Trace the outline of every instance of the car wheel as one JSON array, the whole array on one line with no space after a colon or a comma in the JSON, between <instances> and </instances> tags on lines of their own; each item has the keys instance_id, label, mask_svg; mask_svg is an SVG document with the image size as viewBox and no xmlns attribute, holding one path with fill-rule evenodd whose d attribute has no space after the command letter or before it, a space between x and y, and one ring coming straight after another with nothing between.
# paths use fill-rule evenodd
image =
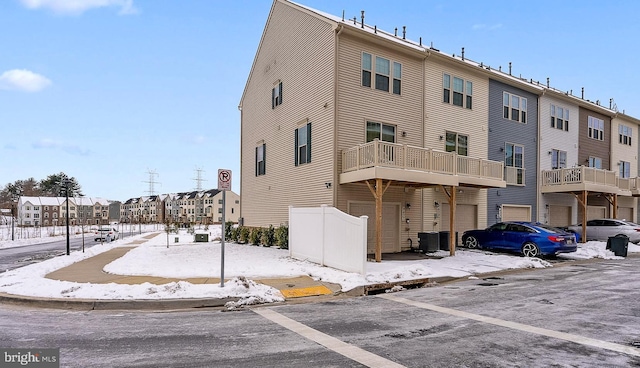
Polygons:
<instances>
[{"instance_id":1,"label":"car wheel","mask_svg":"<svg viewBox=\"0 0 640 368\"><path fill-rule=\"evenodd\" d=\"M526 242L522 247L522 254L526 257L536 257L540 255L540 251L538 247L535 243L530 242Z\"/></svg>"},{"instance_id":2,"label":"car wheel","mask_svg":"<svg viewBox=\"0 0 640 368\"><path fill-rule=\"evenodd\" d=\"M470 249L474 249L479 247L479 243L477 239L473 236L469 236L465 241L465 246Z\"/></svg>"}]
</instances>

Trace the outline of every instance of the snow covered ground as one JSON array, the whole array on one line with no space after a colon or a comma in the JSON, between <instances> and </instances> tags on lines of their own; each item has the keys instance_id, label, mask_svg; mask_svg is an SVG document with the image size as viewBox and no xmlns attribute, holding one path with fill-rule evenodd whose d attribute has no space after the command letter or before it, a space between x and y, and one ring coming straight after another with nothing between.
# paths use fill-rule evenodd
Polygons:
<instances>
[{"instance_id":1,"label":"snow covered ground","mask_svg":"<svg viewBox=\"0 0 640 368\"><path fill-rule=\"evenodd\" d=\"M553 267L551 263L542 259L459 248L454 257L449 257L449 252L441 251L434 253L442 259L427 258L413 261L398 261L368 262L366 275L345 272L290 258L287 250L232 243L225 243L225 278L229 279L222 288L219 284L193 284L183 281L159 285L147 283L136 285L79 283L46 279L48 273L117 247L130 246L133 240L142 239L143 234L86 249L85 253L75 252L68 256L61 256L0 274L0 292L35 297L107 299L127 300L144 299L215 298L235 297L270 302L283 301L282 296L278 290L252 281L264 278L284 278L307 275L315 279L338 284L346 291L358 286L393 281L399 281L431 277L474 277L479 274L509 269ZM166 233L162 233L130 251L124 256L105 266L104 271L114 274L168 277L172 278L219 277L221 269L221 242L193 243L193 236L184 232L179 235L171 234L168 248ZM612 252L605 249L606 242L591 242L580 244L577 252L558 256L573 260L594 258L619 259ZM211 227L210 240L220 236L220 227ZM640 253L640 246L629 244L629 253ZM13 245L11 241L0 241L0 249ZM180 242L174 242L177 235Z\"/></svg>"}]
</instances>

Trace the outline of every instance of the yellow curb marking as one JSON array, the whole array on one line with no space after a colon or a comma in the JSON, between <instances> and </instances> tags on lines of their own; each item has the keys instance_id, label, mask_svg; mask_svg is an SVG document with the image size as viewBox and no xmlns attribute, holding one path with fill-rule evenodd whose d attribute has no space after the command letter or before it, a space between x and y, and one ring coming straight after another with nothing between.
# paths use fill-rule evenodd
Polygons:
<instances>
[{"instance_id":1,"label":"yellow curb marking","mask_svg":"<svg viewBox=\"0 0 640 368\"><path fill-rule=\"evenodd\" d=\"M332 294L331 290L324 286L314 286L312 287L301 288L293 289L288 289L280 290L282 294L285 298L292 298L309 296L326 295Z\"/></svg>"}]
</instances>

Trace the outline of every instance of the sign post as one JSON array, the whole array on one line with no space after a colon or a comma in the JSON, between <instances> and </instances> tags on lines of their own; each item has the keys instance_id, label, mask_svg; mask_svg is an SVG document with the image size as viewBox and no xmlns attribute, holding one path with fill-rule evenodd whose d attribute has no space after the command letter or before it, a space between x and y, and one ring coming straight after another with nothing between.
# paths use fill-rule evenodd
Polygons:
<instances>
[{"instance_id":1,"label":"sign post","mask_svg":"<svg viewBox=\"0 0 640 368\"><path fill-rule=\"evenodd\" d=\"M221 246L221 282L220 286L224 288L224 257L225 243L226 221L225 217L226 211L226 191L231 189L231 181L232 175L231 170L219 169L218 172L218 190L222 192L222 223Z\"/></svg>"}]
</instances>

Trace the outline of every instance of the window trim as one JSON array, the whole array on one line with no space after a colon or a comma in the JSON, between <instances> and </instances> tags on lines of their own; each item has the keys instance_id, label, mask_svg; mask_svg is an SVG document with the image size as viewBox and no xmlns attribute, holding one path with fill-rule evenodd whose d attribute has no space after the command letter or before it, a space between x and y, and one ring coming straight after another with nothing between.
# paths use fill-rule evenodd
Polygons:
<instances>
[{"instance_id":1,"label":"window trim","mask_svg":"<svg viewBox=\"0 0 640 368\"><path fill-rule=\"evenodd\" d=\"M266 175L266 143L262 143L262 145L260 145L256 146L255 151L255 177L259 176ZM261 161L260 158L260 152L262 155Z\"/></svg>"},{"instance_id":2,"label":"window trim","mask_svg":"<svg viewBox=\"0 0 640 368\"><path fill-rule=\"evenodd\" d=\"M626 161L619 161L619 177L622 178L626 178L626 179L630 178L630 162Z\"/></svg>"},{"instance_id":3,"label":"window trim","mask_svg":"<svg viewBox=\"0 0 640 368\"><path fill-rule=\"evenodd\" d=\"M570 114L569 109L563 106L560 106L552 104L550 106L550 111L551 127L556 129L565 131L569 131L569 122ZM562 110L562 114L559 114L559 110Z\"/></svg>"},{"instance_id":4,"label":"window trim","mask_svg":"<svg viewBox=\"0 0 640 368\"><path fill-rule=\"evenodd\" d=\"M473 100L473 81L447 73L443 73L443 91L442 102L448 104L472 110ZM461 80L460 91L457 91L455 80ZM460 98L459 104L455 103L456 99L456 94L459 94Z\"/></svg>"},{"instance_id":5,"label":"window trim","mask_svg":"<svg viewBox=\"0 0 640 368\"><path fill-rule=\"evenodd\" d=\"M600 169L602 169L602 158L594 156L589 156L588 159L588 163L589 167Z\"/></svg>"},{"instance_id":6,"label":"window trim","mask_svg":"<svg viewBox=\"0 0 640 368\"><path fill-rule=\"evenodd\" d=\"M308 122L299 128L295 129L294 136L294 143L295 149L294 153L295 159L295 166L303 165L311 162L311 122ZM304 143L299 142L300 139L299 134L301 129L306 129L306 138ZM300 149L305 146L305 154L303 158L300 153Z\"/></svg>"},{"instance_id":7,"label":"window trim","mask_svg":"<svg viewBox=\"0 0 640 368\"><path fill-rule=\"evenodd\" d=\"M366 119L365 122L365 140L367 143L375 140L376 138L381 141L391 143L396 143L397 137L397 125L388 124ZM377 124L379 127L379 136L369 140L369 134L370 130L368 128L370 124ZM383 140L383 127L388 127L393 128L393 141Z\"/></svg>"},{"instance_id":8,"label":"window trim","mask_svg":"<svg viewBox=\"0 0 640 368\"><path fill-rule=\"evenodd\" d=\"M551 152L552 157L551 158L551 165L552 169L557 169L566 168L567 166L567 151L557 150L559 149L553 149ZM562 158L564 157L564 163L562 159Z\"/></svg>"},{"instance_id":9,"label":"window trim","mask_svg":"<svg viewBox=\"0 0 640 368\"><path fill-rule=\"evenodd\" d=\"M371 88L372 78L372 71L373 67L372 66L372 62L373 58L371 54L362 51L361 62L362 73L361 78L361 86ZM369 66L367 70L365 63L365 54L369 58L368 62ZM368 82L369 83L365 84L365 75L369 76L368 77ZM369 73L367 74L364 73Z\"/></svg>"},{"instance_id":10,"label":"window trim","mask_svg":"<svg viewBox=\"0 0 640 368\"><path fill-rule=\"evenodd\" d=\"M520 123L527 124L527 115L528 107L527 98L505 91L503 91L503 119L506 119ZM518 118L514 120L514 110L518 110ZM512 105L516 98L518 102L518 106L517 108Z\"/></svg>"},{"instance_id":11,"label":"window trim","mask_svg":"<svg viewBox=\"0 0 640 368\"><path fill-rule=\"evenodd\" d=\"M274 86L272 89L272 109L282 104L282 81L278 81Z\"/></svg>"},{"instance_id":12,"label":"window trim","mask_svg":"<svg viewBox=\"0 0 640 368\"><path fill-rule=\"evenodd\" d=\"M619 143L625 145L631 146L633 132L633 128L623 124L621 124L617 127L619 127Z\"/></svg>"},{"instance_id":13,"label":"window trim","mask_svg":"<svg viewBox=\"0 0 640 368\"><path fill-rule=\"evenodd\" d=\"M452 131L445 131L445 152L454 152L458 155L463 156L468 156L469 139L469 135L462 134ZM450 135L454 137L453 145L447 145L450 141L449 139ZM461 145L461 138L466 139L466 145ZM463 153L460 149L464 149Z\"/></svg>"},{"instance_id":14,"label":"window trim","mask_svg":"<svg viewBox=\"0 0 640 368\"><path fill-rule=\"evenodd\" d=\"M604 120L590 115L588 117L588 135L587 133L588 138L597 140L604 141L604 136L605 130ZM595 126L598 125L598 127Z\"/></svg>"},{"instance_id":15,"label":"window trim","mask_svg":"<svg viewBox=\"0 0 640 368\"><path fill-rule=\"evenodd\" d=\"M388 93L399 96L402 95L402 63L398 61L382 56L381 56L363 51L361 53L361 67L360 86ZM378 61L385 62L388 64L388 72L378 69ZM378 82L379 78L386 78L386 86ZM367 63L364 62L367 57L369 59Z\"/></svg>"},{"instance_id":16,"label":"window trim","mask_svg":"<svg viewBox=\"0 0 640 368\"><path fill-rule=\"evenodd\" d=\"M505 141L504 152L504 162L505 170L509 170L510 167L516 169L516 183L511 183L507 182L507 184L522 186L526 185L525 184L525 159L524 155L525 153L525 149L524 145L506 142ZM512 163L510 166L507 161L507 154L509 151L508 147L512 147ZM516 165L517 161L516 154L516 148L521 148L520 159L520 166Z\"/></svg>"}]
</instances>

